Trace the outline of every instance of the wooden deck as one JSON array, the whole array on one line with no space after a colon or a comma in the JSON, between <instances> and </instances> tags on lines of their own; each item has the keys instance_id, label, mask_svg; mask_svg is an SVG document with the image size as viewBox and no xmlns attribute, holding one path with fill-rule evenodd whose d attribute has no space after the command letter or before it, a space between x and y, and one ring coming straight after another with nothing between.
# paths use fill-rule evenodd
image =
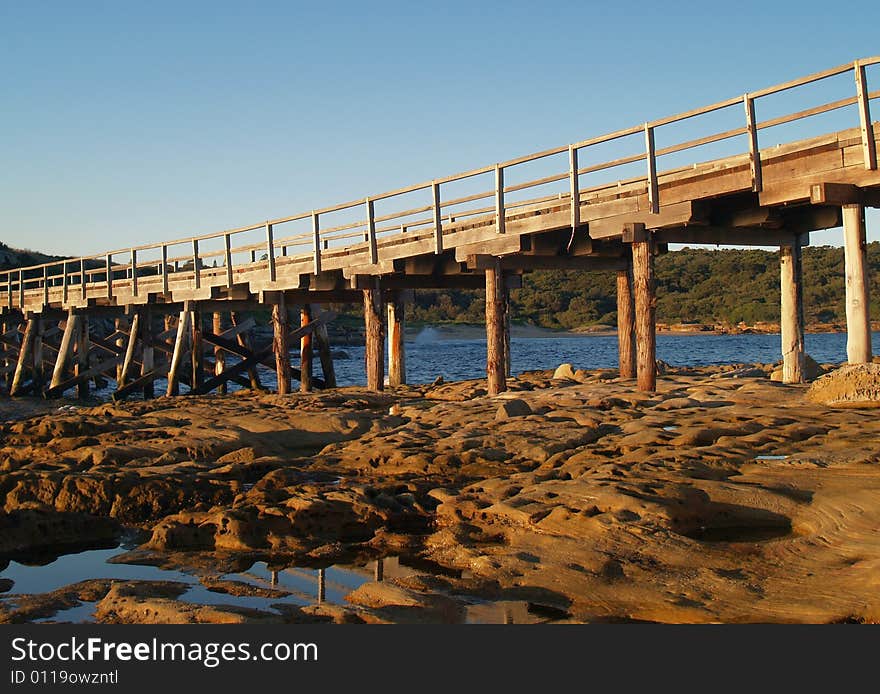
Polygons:
<instances>
[{"instance_id":1,"label":"wooden deck","mask_svg":"<svg viewBox=\"0 0 880 694\"><path fill-rule=\"evenodd\" d=\"M516 159L319 210L211 234L151 244L0 273L0 312L8 325L33 317L51 319L77 312L134 313L147 306L168 314L184 310L233 311L256 304L300 304L360 300L362 290L399 306L401 290L435 287L517 287L519 273L546 268L631 271L638 244L648 242L652 256L671 243L753 245L789 247L807 244L810 232L842 225L849 207L880 206L880 173L877 166L880 125L871 119L870 106L880 93L869 89L867 68L880 64L877 56L673 116ZM853 77L852 96L760 121L762 99L847 74ZM767 129L838 111L853 115L851 128L760 149L759 134ZM667 127L725 111L739 111L742 126L657 148L657 134ZM595 147L634 139L642 144L636 153L592 164ZM505 183L523 167L538 162L549 166L565 161L564 170L516 184ZM740 153L701 162L699 148L717 144L740 145ZM688 153L693 162L670 170L662 169L663 157ZM643 165L643 175L619 179L621 167ZM455 197L450 192L468 184L477 191ZM331 227L327 221L346 214L355 219ZM862 228L851 233L864 236L864 221L850 222ZM642 299L634 292L636 317Z\"/></svg>"}]
</instances>

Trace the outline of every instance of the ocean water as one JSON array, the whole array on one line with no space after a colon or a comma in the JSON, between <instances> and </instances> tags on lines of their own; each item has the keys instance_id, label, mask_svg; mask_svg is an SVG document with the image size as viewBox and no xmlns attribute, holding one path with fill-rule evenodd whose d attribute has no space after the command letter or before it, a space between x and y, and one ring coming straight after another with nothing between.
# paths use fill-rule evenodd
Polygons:
<instances>
[{"instance_id":1,"label":"ocean water","mask_svg":"<svg viewBox=\"0 0 880 694\"><path fill-rule=\"evenodd\" d=\"M657 357L673 366L694 366L741 363L772 363L781 360L780 336L776 334L737 334L733 335L693 334L673 335L665 334L657 336ZM486 354L486 339L446 339L442 331L431 327L426 327L406 342L407 381L411 384L429 383L440 377L447 381L485 378ZM536 337L512 337L511 342L512 374L535 370L554 369L562 363L571 363L575 369L615 368L618 363L616 335L567 335ZM333 346L336 375L339 386L365 386L364 346ZM842 333L820 333L805 335L806 352L819 363L843 363L846 359L846 335ZM261 384L270 389L276 388L275 371L260 365ZM111 398L113 390L112 382L105 389L94 394L100 398ZM880 331L872 334L873 352L880 353ZM156 395L164 394L166 386L165 380L156 380ZM321 377L320 363L316 356L314 361L315 375ZM293 366L297 365L298 353L292 352ZM230 383L230 391L239 390L239 386ZM238 359L228 356L227 363L235 363ZM186 393L186 386L181 386L181 392Z\"/></svg>"},{"instance_id":2,"label":"ocean water","mask_svg":"<svg viewBox=\"0 0 880 694\"><path fill-rule=\"evenodd\" d=\"M692 366L740 363L771 363L781 360L780 336L776 334L690 335L657 335L657 358L675 366ZM427 327L413 339L406 342L406 358L408 383L429 383L441 375L445 381L485 378L486 344L484 339L467 339L455 340L439 339L439 332ZM615 334L528 338L511 338L512 373L517 374L528 370L552 369L563 363L571 363L575 369L615 368L618 362L617 341ZM846 361L846 335L837 332L805 335L807 353L819 363ZM347 346L342 348L349 358L334 360L339 385L364 385L364 347ZM880 349L880 333L874 333L872 339L875 355ZM267 381L271 375L266 371Z\"/></svg>"}]
</instances>

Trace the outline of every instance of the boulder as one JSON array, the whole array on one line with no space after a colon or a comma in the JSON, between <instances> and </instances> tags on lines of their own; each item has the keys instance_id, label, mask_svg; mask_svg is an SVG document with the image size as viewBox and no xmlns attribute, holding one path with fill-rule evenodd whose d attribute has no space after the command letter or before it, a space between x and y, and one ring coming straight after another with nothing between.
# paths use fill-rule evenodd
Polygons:
<instances>
[{"instance_id":1,"label":"boulder","mask_svg":"<svg viewBox=\"0 0 880 694\"><path fill-rule=\"evenodd\" d=\"M880 364L864 364L846 365L821 377L812 384L807 393L807 398L812 401L828 405L845 404L861 404L877 406L880 402Z\"/></svg>"},{"instance_id":2,"label":"boulder","mask_svg":"<svg viewBox=\"0 0 880 694\"><path fill-rule=\"evenodd\" d=\"M502 403L497 410L495 420L502 420L517 417L532 415L532 409L526 402L520 399L511 399Z\"/></svg>"},{"instance_id":3,"label":"boulder","mask_svg":"<svg viewBox=\"0 0 880 694\"><path fill-rule=\"evenodd\" d=\"M806 381L813 381L823 375L825 371L813 358L805 354L804 377ZM782 382L783 370L781 364L771 373L770 379L777 382Z\"/></svg>"},{"instance_id":4,"label":"boulder","mask_svg":"<svg viewBox=\"0 0 880 694\"><path fill-rule=\"evenodd\" d=\"M563 363L554 372L553 379L558 380L576 380L576 376L572 364L568 363Z\"/></svg>"}]
</instances>

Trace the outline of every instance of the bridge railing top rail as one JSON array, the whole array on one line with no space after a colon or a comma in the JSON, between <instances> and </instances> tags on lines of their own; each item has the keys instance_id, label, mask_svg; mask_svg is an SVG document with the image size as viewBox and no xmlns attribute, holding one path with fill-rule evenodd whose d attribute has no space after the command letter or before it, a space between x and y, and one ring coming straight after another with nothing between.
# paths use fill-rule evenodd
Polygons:
<instances>
[{"instance_id":1,"label":"bridge railing top rail","mask_svg":"<svg viewBox=\"0 0 880 694\"><path fill-rule=\"evenodd\" d=\"M858 107L866 169L877 169L877 159L871 126L870 101L880 97L880 90L872 92L868 89L865 67L880 64L880 56L866 58L678 114L486 166L311 211L201 235L119 249L104 253L60 260L0 272L0 292L6 290L8 307L24 307L24 295L41 290L46 297L50 286L80 284L85 297L88 284L107 284L109 297L121 271L137 295L137 276L145 268L155 267L166 279L169 273L186 271L198 287L201 260L220 257L231 285L234 256L250 253L250 264L266 262L270 279L274 279L278 247L285 256L289 247L311 254L316 274L321 271L322 254L366 246L372 263L378 262L377 236L434 226L435 252L443 251L444 222L493 213L497 232L504 233L506 213L524 203L505 200L507 194L569 180L566 193L534 198L529 202L558 199L581 200L581 194L613 186L611 181L589 188L580 188L581 176L642 161L646 163L645 175L634 180L646 183L651 212L660 211L656 158L709 144L746 135L751 172L754 191L762 190L761 166L758 131L854 105ZM756 118L755 101L850 72L854 74L856 90L853 95L761 121ZM744 125L655 148L655 129L739 105L744 106ZM644 150L635 154L579 167L578 156L580 150L643 133ZM568 153L568 170L514 184L505 184L504 173L510 168ZM443 186L494 173L494 188L447 199L441 193ZM377 215L375 203L421 191L430 191L432 202ZM321 217L360 208L365 212L363 218L321 229ZM275 238L275 226L311 219L311 231ZM233 245L231 237L264 229L266 242ZM168 258L168 248L184 244L192 248L192 254ZM572 226L580 224L580 204L570 204ZM138 259L138 253L159 251L161 261ZM222 238L222 250L201 248L200 244ZM464 209L451 209L493 197L495 202ZM179 264L185 257L193 265L181 271ZM127 255L127 262L117 263L116 256ZM431 213L415 220L412 216Z\"/></svg>"}]
</instances>

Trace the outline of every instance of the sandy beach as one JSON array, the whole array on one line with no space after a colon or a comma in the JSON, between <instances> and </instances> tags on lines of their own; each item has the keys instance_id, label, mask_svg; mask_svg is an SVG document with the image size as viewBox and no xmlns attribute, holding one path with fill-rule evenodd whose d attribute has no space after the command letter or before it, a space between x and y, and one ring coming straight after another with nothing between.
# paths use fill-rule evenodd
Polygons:
<instances>
[{"instance_id":1,"label":"sandy beach","mask_svg":"<svg viewBox=\"0 0 880 694\"><path fill-rule=\"evenodd\" d=\"M543 621L762 622L876 622L880 617L877 587L880 513L880 426L874 409L832 408L807 399L807 386L781 386L761 366L673 370L660 378L656 395L643 395L609 371L575 372L572 380L552 379L553 372L536 372L511 380L511 392L489 399L482 381L404 388L378 395L354 388L292 396L243 393L68 409L1 424L0 479L4 508L0 566L115 542L124 533L138 538L121 561L182 570L221 597L258 589L223 577L263 561L277 569L365 563L384 557L409 557L409 569L362 583L341 602L258 610L193 602L174 581L123 581L96 575L49 592L30 595L7 579L0 588L0 622L48 620L81 603L93 604L97 622L453 622L476 604L521 604Z\"/></svg>"}]
</instances>

